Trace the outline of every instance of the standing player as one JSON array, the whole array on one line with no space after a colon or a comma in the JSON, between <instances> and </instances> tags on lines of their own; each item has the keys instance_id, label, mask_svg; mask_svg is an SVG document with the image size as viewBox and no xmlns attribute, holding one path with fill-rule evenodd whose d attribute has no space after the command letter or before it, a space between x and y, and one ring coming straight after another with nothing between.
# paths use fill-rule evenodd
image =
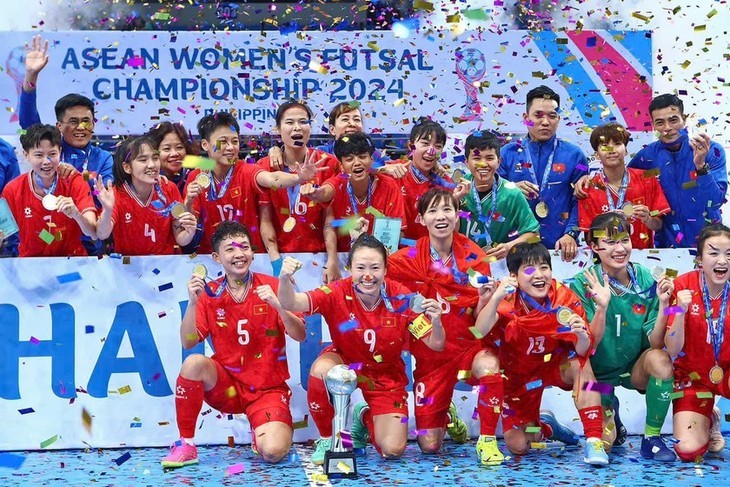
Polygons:
<instances>
[{"instance_id":1,"label":"standing player","mask_svg":"<svg viewBox=\"0 0 730 487\"><path fill-rule=\"evenodd\" d=\"M292 420L289 404L291 392L285 381L289 378L286 356L285 334L300 342L305 339L304 323L301 319L282 308L276 295L278 285L275 278L249 271L254 256L247 230L237 222L223 221L212 236L213 259L223 267L225 275L208 284L200 274L193 274L188 283L189 302L180 329L181 340L184 348L189 349L210 336L216 353L212 357L196 354L188 356L182 365L176 384L175 405L180 438L172 447L169 455L162 462L162 467L173 468L198 463L197 449L193 441L197 417L204 402L223 413L246 414L252 429L252 449L268 462L277 463L290 451L293 435Z\"/></svg>"},{"instance_id":2,"label":"standing player","mask_svg":"<svg viewBox=\"0 0 730 487\"><path fill-rule=\"evenodd\" d=\"M271 221L269 197L266 191L270 187L286 188L310 181L317 172L311 164L297 165L297 175L280 172L267 172L255 164L246 164L238 158L240 143L239 135L240 129L238 122L229 112L222 111L215 114L204 116L198 123L198 129L201 139L201 147L216 164L211 172L196 169L189 174L185 197L185 205L198 216L202 223L204 236L212 235L221 221L232 220L240 221L250 231L254 250L260 252L264 250L263 241L266 240L268 253L276 275L281 262ZM204 237L198 251L202 253L209 253L212 249Z\"/></svg>"},{"instance_id":3,"label":"standing player","mask_svg":"<svg viewBox=\"0 0 730 487\"><path fill-rule=\"evenodd\" d=\"M720 427L720 417L713 409L716 395L730 399L730 346L724 344L724 337L730 318L728 303L730 299L730 228L720 224L704 227L697 239L697 258L701 268L679 276L676 280L672 303L678 306L669 317L665 340L669 354L674 357L675 397L673 401L674 418L674 436L679 440L674 446L678 456L685 462L697 462L708 449L712 452L721 451L725 441L712 441Z\"/></svg>"},{"instance_id":4,"label":"standing player","mask_svg":"<svg viewBox=\"0 0 730 487\"><path fill-rule=\"evenodd\" d=\"M97 222L96 211L88 186L80 174L76 173L66 178L61 177L58 171L61 151L61 133L57 128L50 125L34 124L20 138L25 157L31 167L31 171L15 178L5 186L2 193L19 227L19 257L59 256L83 256L87 254L81 242L82 234L95 239ZM0 232L0 240L5 238Z\"/></svg>"},{"instance_id":5,"label":"standing player","mask_svg":"<svg viewBox=\"0 0 730 487\"><path fill-rule=\"evenodd\" d=\"M654 248L654 232L662 228L662 217L671 211L657 178L647 175L641 170L626 167L625 160L630 133L622 126L614 122L597 127L591 134L590 142L601 162L602 168L592 179L590 184L586 189L587 197L578 201L579 225L582 231L587 231L596 217L607 212L619 212L625 215L631 224L629 232L633 249Z\"/></svg>"},{"instance_id":6,"label":"standing player","mask_svg":"<svg viewBox=\"0 0 730 487\"><path fill-rule=\"evenodd\" d=\"M279 279L279 299L285 308L294 311L322 314L328 324L333 344L325 349L313 364L310 373L307 395L311 415L321 435L312 458L314 464L323 464L325 453L331 445L332 428L334 412L323 380L331 368L339 364L349 365L357 371L359 386L367 403L355 405L352 435L354 448L364 448L369 436L380 454L386 458L399 458L404 451L407 439L407 379L401 354L406 345L409 323L417 320L431 323L431 331L417 342L434 350L442 350L445 340L439 303L432 299L424 300L418 312L424 315L418 317L408 309L409 289L387 278L387 252L383 244L369 234L362 234L353 243L347 260L352 276L306 293L294 292L292 276L302 264L289 256L285 259Z\"/></svg>"},{"instance_id":7,"label":"standing player","mask_svg":"<svg viewBox=\"0 0 730 487\"><path fill-rule=\"evenodd\" d=\"M407 172L398 181L401 186L404 202L406 220L409 226L404 232L405 237L414 240L427 236L428 232L425 226L414 224L418 216L417 205L420 198L430 189L434 187L449 189L455 186L449 176L437 174L438 165L446 142L446 133L442 126L434 121L426 120L417 124L412 128L409 138L409 153L410 161L407 167Z\"/></svg>"},{"instance_id":8,"label":"standing player","mask_svg":"<svg viewBox=\"0 0 730 487\"><path fill-rule=\"evenodd\" d=\"M557 137L556 134L560 120L560 96L547 86L539 86L527 92L526 111L523 116L528 132L526 139L509 143L501 149L502 160L498 174L505 179L514 182L527 198L540 224L540 234L543 244L550 248L560 249L563 261L571 261L577 253L578 225L578 212L572 186L581 176L587 174L588 166L587 158L579 147Z\"/></svg>"},{"instance_id":9,"label":"standing player","mask_svg":"<svg viewBox=\"0 0 730 487\"><path fill-rule=\"evenodd\" d=\"M572 291L552 278L550 253L543 244L520 243L507 255L507 265L510 275L502 280L497 287L493 281L486 284L491 298L478 316L476 326L480 333L487 334L496 324L504 335L500 345L500 363L506 376L505 391L505 409L502 416L506 444L513 454L527 454L532 442L540 441L540 433L528 432L528 428L534 428L540 418L542 437L556 439L568 444L577 444L578 438L566 427L558 423L551 411L540 414L539 408L544 387L555 386L571 391L587 438L584 450L584 462L594 465L606 465L610 462L602 442L602 413L599 393L585 387L595 380L588 358L592 352L592 339L580 301ZM604 307L607 300L607 290L590 282L590 288L597 301L597 306Z\"/></svg>"},{"instance_id":10,"label":"standing player","mask_svg":"<svg viewBox=\"0 0 730 487\"><path fill-rule=\"evenodd\" d=\"M194 215L186 210L179 192L175 184L160 174L160 162L159 153L151 139L145 136L125 140L118 148L115 154L114 169L114 189L109 181L105 186L100 176L96 182L99 200L102 206L102 213L99 219L98 228L99 239L107 239L113 232L114 242L113 247L115 252L127 255L167 255L176 253L176 247L187 245L195 236L197 221Z\"/></svg>"},{"instance_id":11,"label":"standing player","mask_svg":"<svg viewBox=\"0 0 730 487\"><path fill-rule=\"evenodd\" d=\"M477 408L480 420L480 436L476 448L480 464L497 465L505 459L498 448L495 434L502 406L503 384L495 344L491 341L483 343L479 334L474 332L475 310L479 310L479 291L468 284L470 274L473 281L477 281L477 273L489 277L490 271L486 255L475 243L456 231L459 222L458 201L452 193L443 189L431 188L418 201L419 222L428 230L428 236L419 239L415 246L399 250L390 258L390 274L393 279L411 287L427 298L436 299L442 306L447 342L443 353L434 353L420 342L411 346L411 354L417 359L414 374L415 411L417 430L426 431L418 436L419 446L424 453L435 453L439 451L446 431L457 443L466 441L468 433L465 423L457 417L455 405L451 402L456 381L462 380L479 388Z\"/></svg>"},{"instance_id":12,"label":"standing player","mask_svg":"<svg viewBox=\"0 0 730 487\"><path fill-rule=\"evenodd\" d=\"M344 173L330 179L318 190L327 195L323 201L329 202L327 213L327 224L325 228L325 239L336 239L338 252L347 252L350 247L349 231L343 231L349 226L343 220L354 221L354 217L376 212L390 218L401 219L401 229L405 229L407 224L401 192L397 182L388 176L377 174L371 174L370 170L373 162L374 147L370 138L361 132L339 138L335 144L335 154L341 163ZM337 224L337 231L332 224Z\"/></svg>"},{"instance_id":13,"label":"standing player","mask_svg":"<svg viewBox=\"0 0 730 487\"><path fill-rule=\"evenodd\" d=\"M466 158L466 164L471 174L469 181L471 188L464 201L464 209L469 214L460 218L460 232L466 235L484 249L488 257L494 259L503 259L514 245L524 241L539 240L539 224L533 215L525 196L514 183L505 180L497 175L500 162L500 143L496 136L488 132L483 132L478 135L474 132L466 138L464 150Z\"/></svg>"},{"instance_id":14,"label":"standing player","mask_svg":"<svg viewBox=\"0 0 730 487\"><path fill-rule=\"evenodd\" d=\"M660 434L670 403L670 398L673 388L672 362L668 354L663 350L666 320L657 320L657 316L664 315L673 289L672 280L664 276L656 284L649 269L639 264L631 263L632 240L629 236L630 226L622 214L605 213L596 217L591 224L587 239L591 249L598 257L599 263L577 275L571 284L571 288L579 297L587 315L596 350L590 360L597 382L639 390L645 393L646 409L645 429L640 451L643 457L660 461L675 461L676 455L664 445ZM600 396L605 410L603 441L609 445L614 444L619 426L617 419L618 403L613 393ZM589 289L600 290L597 296L591 296ZM604 292L608 284L610 293Z\"/></svg>"},{"instance_id":15,"label":"standing player","mask_svg":"<svg viewBox=\"0 0 730 487\"><path fill-rule=\"evenodd\" d=\"M326 209L312 201L300 193L300 184L289 188L272 188L270 192L272 221L277 241L278 250L285 253L300 252L316 253L327 250L328 260L324 267L323 279L325 283L336 280L340 277L336 243L333 239L325 243L324 232ZM324 170L317 174L313 183L319 185L339 173L340 164L336 157L314 149L308 149L311 132L312 112L306 104L296 101L289 101L279 106L276 115L276 128L284 143L283 160L283 171L291 173L295 172L297 165L304 164L306 160L317 161ZM274 168L269 157L265 157L256 163L268 172Z\"/></svg>"}]
</instances>

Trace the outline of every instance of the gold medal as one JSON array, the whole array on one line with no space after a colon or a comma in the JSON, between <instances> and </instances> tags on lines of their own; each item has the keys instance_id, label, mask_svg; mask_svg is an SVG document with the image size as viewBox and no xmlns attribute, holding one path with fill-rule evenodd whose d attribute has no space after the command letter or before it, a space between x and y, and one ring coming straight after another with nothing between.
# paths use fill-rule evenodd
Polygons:
<instances>
[{"instance_id":1,"label":"gold medal","mask_svg":"<svg viewBox=\"0 0 730 487\"><path fill-rule=\"evenodd\" d=\"M198 264L193 268L192 275L194 276L202 278L200 279L204 279L208 276L207 269L204 264Z\"/></svg>"},{"instance_id":2,"label":"gold medal","mask_svg":"<svg viewBox=\"0 0 730 487\"><path fill-rule=\"evenodd\" d=\"M46 194L42 199L42 204L45 209L49 211L53 211L57 210L58 206L58 199L55 195L51 194Z\"/></svg>"},{"instance_id":3,"label":"gold medal","mask_svg":"<svg viewBox=\"0 0 730 487\"><path fill-rule=\"evenodd\" d=\"M624 215L628 218L632 217L634 213L634 208L632 204L630 203L626 203L623 207L623 211Z\"/></svg>"},{"instance_id":4,"label":"gold medal","mask_svg":"<svg viewBox=\"0 0 730 487\"><path fill-rule=\"evenodd\" d=\"M210 176L206 173L202 172L196 176L195 181L201 188L205 189L209 187L211 182Z\"/></svg>"},{"instance_id":5,"label":"gold medal","mask_svg":"<svg viewBox=\"0 0 730 487\"><path fill-rule=\"evenodd\" d=\"M290 216L285 221L282 226L282 230L287 233L291 232L294 228L296 224L296 220L295 218Z\"/></svg>"},{"instance_id":6,"label":"gold medal","mask_svg":"<svg viewBox=\"0 0 730 487\"><path fill-rule=\"evenodd\" d=\"M557 312L556 316L559 323L565 326L569 326L573 313L572 309L565 307L560 307Z\"/></svg>"},{"instance_id":7,"label":"gold medal","mask_svg":"<svg viewBox=\"0 0 730 487\"><path fill-rule=\"evenodd\" d=\"M452 176L452 180L456 183L458 184L464 177L464 173L461 169L457 169L453 171Z\"/></svg>"},{"instance_id":8,"label":"gold medal","mask_svg":"<svg viewBox=\"0 0 730 487\"><path fill-rule=\"evenodd\" d=\"M535 210L536 215L540 218L546 218L548 215L549 211L548 207L546 203L541 201L536 205Z\"/></svg>"},{"instance_id":9,"label":"gold medal","mask_svg":"<svg viewBox=\"0 0 730 487\"><path fill-rule=\"evenodd\" d=\"M710 381L714 384L719 384L722 382L724 375L724 370L717 364L711 368L709 372L709 377Z\"/></svg>"},{"instance_id":10,"label":"gold medal","mask_svg":"<svg viewBox=\"0 0 730 487\"><path fill-rule=\"evenodd\" d=\"M183 213L187 211L186 207L182 204L180 203L176 203L171 209L171 214L175 219L179 219Z\"/></svg>"}]
</instances>

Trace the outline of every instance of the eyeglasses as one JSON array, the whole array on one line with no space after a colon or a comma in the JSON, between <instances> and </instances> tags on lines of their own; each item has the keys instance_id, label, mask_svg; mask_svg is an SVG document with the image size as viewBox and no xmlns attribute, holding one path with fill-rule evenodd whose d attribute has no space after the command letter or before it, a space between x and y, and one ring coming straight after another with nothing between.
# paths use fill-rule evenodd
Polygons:
<instances>
[{"instance_id":1,"label":"eyeglasses","mask_svg":"<svg viewBox=\"0 0 730 487\"><path fill-rule=\"evenodd\" d=\"M94 124L94 120L87 117L82 119L74 118L70 118L68 121L61 122L68 125L73 128L81 126L83 128L91 128Z\"/></svg>"}]
</instances>

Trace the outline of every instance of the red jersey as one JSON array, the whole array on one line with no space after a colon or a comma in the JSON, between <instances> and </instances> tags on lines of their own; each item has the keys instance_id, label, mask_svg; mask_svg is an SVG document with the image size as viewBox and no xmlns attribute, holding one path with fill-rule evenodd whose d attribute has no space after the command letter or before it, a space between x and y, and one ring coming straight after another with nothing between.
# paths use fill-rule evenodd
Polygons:
<instances>
[{"instance_id":1,"label":"red jersey","mask_svg":"<svg viewBox=\"0 0 730 487\"><path fill-rule=\"evenodd\" d=\"M217 227L222 221L233 220L240 222L247 228L251 236L251 244L255 252L265 252L259 229L259 207L269 203L268 191L257 184L256 175L263 170L260 166L239 161L233 166L231 178L224 194L214 200L210 198L213 190L219 195L222 191L223 181L218 181L211 172L211 185L207 190L203 190L199 196L193 201L192 208L202 222L204 235L198 248L198 253L212 253L210 240ZM201 170L197 169L188 174L188 184L195 180Z\"/></svg>"},{"instance_id":2,"label":"red jersey","mask_svg":"<svg viewBox=\"0 0 730 487\"><path fill-rule=\"evenodd\" d=\"M388 277L410 287L427 298L433 298L440 302L443 310L442 322L446 332L446 344L443 352L434 352L423 343L417 342L412 345L411 352L417 359L417 370L418 375L437 368L443 363L451 360L480 340L469 329L474 326L476 318L472 313L479 300L478 290L468 284L468 272L475 271L487 276L491 275L490 269L485 252L476 244L462 234L454 233L451 259L442 265L431 257L429 236L419 239L414 247L400 249L388 258ZM487 338L484 345L494 343ZM454 271L452 262L456 263L457 272Z\"/></svg>"},{"instance_id":3,"label":"red jersey","mask_svg":"<svg viewBox=\"0 0 730 487\"><path fill-rule=\"evenodd\" d=\"M333 343L339 354L349 363L361 363L362 367L357 374L370 378L378 390L391 389L404 386L408 383L401 354L409 339L408 325L416 316L408 309L400 313L389 311L381 298L372 309L365 308L354 290L352 278L348 277L306 293L309 300L309 314L320 313L327 323ZM396 311L406 302L394 298L400 295L410 294L410 290L396 282L386 278L385 283L387 295Z\"/></svg>"},{"instance_id":4,"label":"red jersey","mask_svg":"<svg viewBox=\"0 0 730 487\"><path fill-rule=\"evenodd\" d=\"M81 242L83 234L77 221L55 210L51 211L45 209L42 204L42 197L34 191L32 182L33 172L31 171L14 179L6 185L1 196L6 199L19 228L19 257L65 256L88 256ZM58 182L53 194L57 196L70 196L81 214L92 210L96 215L96 210L89 186L80 173L67 178L58 177ZM48 243L42 238L52 238L52 242Z\"/></svg>"},{"instance_id":5,"label":"red jersey","mask_svg":"<svg viewBox=\"0 0 730 487\"><path fill-rule=\"evenodd\" d=\"M705 317L706 313L702 295L703 293L700 278L701 270L695 270L680 276L674 281L675 289L672 299L672 306L676 305L676 296L679 291L686 289L693 291L692 300L684 317L684 323L685 337L682 352L674 361L675 379L678 383L687 380L702 384L710 390L719 390L723 385L714 385L709 379L709 371L715 364L714 350L708 332L708 324ZM725 345L721 347L718 364L726 373L730 368L730 346ZM722 293L715 299L711 300L712 316L714 320L718 319L722 300ZM724 331L726 344L730 333L730 305L726 311ZM675 314L668 316L668 328L674 324ZM727 375L724 380L727 381Z\"/></svg>"},{"instance_id":6,"label":"red jersey","mask_svg":"<svg viewBox=\"0 0 730 487\"><path fill-rule=\"evenodd\" d=\"M404 201L406 219L408 226L404 233L405 238L416 240L420 238L428 236L428 229L423 225L415 223L418 215L417 205L420 198L430 189L435 187L451 191L454 187L447 187L443 185L444 182L453 184L452 179L447 175L435 177L431 177L423 181L419 180L412 169L413 164L411 161L407 174L398 180L401 185L401 189Z\"/></svg>"},{"instance_id":7,"label":"red jersey","mask_svg":"<svg viewBox=\"0 0 730 487\"><path fill-rule=\"evenodd\" d=\"M646 177L643 170L627 168L629 179L624 202L636 205L646 205L651 212L659 212L653 216L662 216L670 212L671 210L656 176ZM578 201L579 226L581 230L588 231L593 220L597 216L610 210L605 190L606 186L601 172L595 174L591 181L593 183L586 189L587 197ZM632 216L627 218L631 226L631 235L632 247L636 249L654 248L654 231L650 230L641 220ZM618 195L613 188L609 188L614 206L618 201Z\"/></svg>"},{"instance_id":8,"label":"red jersey","mask_svg":"<svg viewBox=\"0 0 730 487\"><path fill-rule=\"evenodd\" d=\"M278 292L278 279L269 276L251 272L250 283L242 300L238 302L226 288L218 298L202 294L199 299L196 311L196 324L199 340L202 341L210 335L215 352L212 358L221 364L239 381L255 389L267 389L283 384L289 377L286 355L285 327L278 313L266 302L260 299L253 290L259 286L269 284L274 292ZM209 284L212 291L217 292L221 283L225 280L224 276Z\"/></svg>"},{"instance_id":9,"label":"red jersey","mask_svg":"<svg viewBox=\"0 0 730 487\"><path fill-rule=\"evenodd\" d=\"M163 216L160 210L168 207L174 202L183 203L177 186L165 177L161 177L159 187L165 199L164 203L154 189L145 203L142 202L134 190L126 182L120 187L115 187L115 203L112 213L114 251L126 255L169 255L175 253L176 243L172 228L174 219L171 215ZM154 205L161 205L157 209Z\"/></svg>"},{"instance_id":10,"label":"red jersey","mask_svg":"<svg viewBox=\"0 0 730 487\"><path fill-rule=\"evenodd\" d=\"M321 252L325 250L324 235L323 231L326 212L324 207L311 201L308 197L299 195L299 185L292 188L270 189L270 196L271 204L273 208L272 215L273 225L276 232L279 251L284 253L301 252ZM321 186L328 179L338 174L340 164L335 156L313 149L309 151L315 151L318 162L324 156L324 160L319 167L327 169L316 174L314 183ZM291 216L295 218L296 224L290 232L285 232L281 229L285 221ZM256 163L266 171L272 171L269 157L264 157ZM294 196L294 201L290 201L289 194L290 190Z\"/></svg>"},{"instance_id":11,"label":"red jersey","mask_svg":"<svg viewBox=\"0 0 730 487\"><path fill-rule=\"evenodd\" d=\"M540 377L541 370L545 370L547 364L559 364L574 352L574 344L577 340L575 333L559 331L560 324L555 313L549 313L534 309L526 311L522 300L517 298L519 292L515 292L505 298L498 306L498 320L495 326L504 335L499 349L500 365L504 368L506 377L518 376L523 377ZM588 324L585 312L578 297L567 287L553 279L548 294L551 307L568 307ZM585 357L578 357L586 361L591 354L589 350Z\"/></svg>"},{"instance_id":12,"label":"red jersey","mask_svg":"<svg viewBox=\"0 0 730 487\"><path fill-rule=\"evenodd\" d=\"M326 181L325 184L331 185L335 192L330 204L333 210L334 218L338 220L350 218L356 214L365 216L368 205L387 217L401 219L401 228L406 229L407 225L402 194L398 184L394 179L388 176L376 174L371 175L373 179L372 194L369 205L365 200L357 200L357 210L353 211L352 205L348 191L348 177L342 174ZM335 229L338 233L338 252L347 252L350 248L350 239L349 234L340 236L339 227ZM370 228L372 232L372 223Z\"/></svg>"}]
</instances>

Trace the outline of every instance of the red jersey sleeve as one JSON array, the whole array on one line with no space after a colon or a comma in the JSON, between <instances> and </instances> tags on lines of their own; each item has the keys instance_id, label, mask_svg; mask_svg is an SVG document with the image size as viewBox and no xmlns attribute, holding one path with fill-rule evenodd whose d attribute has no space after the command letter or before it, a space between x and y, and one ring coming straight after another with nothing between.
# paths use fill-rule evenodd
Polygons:
<instances>
[{"instance_id":1,"label":"red jersey sleeve","mask_svg":"<svg viewBox=\"0 0 730 487\"><path fill-rule=\"evenodd\" d=\"M334 284L324 285L316 289L309 291L306 293L309 303L309 314L327 314L338 301L337 295L341 293L336 293L337 281Z\"/></svg>"},{"instance_id":2,"label":"red jersey sleeve","mask_svg":"<svg viewBox=\"0 0 730 487\"><path fill-rule=\"evenodd\" d=\"M76 174L71 177L70 184L70 190L71 196L79 211L81 213L88 211L94 211L96 214L96 208L91 194L89 185L84 180L82 174Z\"/></svg>"}]
</instances>

